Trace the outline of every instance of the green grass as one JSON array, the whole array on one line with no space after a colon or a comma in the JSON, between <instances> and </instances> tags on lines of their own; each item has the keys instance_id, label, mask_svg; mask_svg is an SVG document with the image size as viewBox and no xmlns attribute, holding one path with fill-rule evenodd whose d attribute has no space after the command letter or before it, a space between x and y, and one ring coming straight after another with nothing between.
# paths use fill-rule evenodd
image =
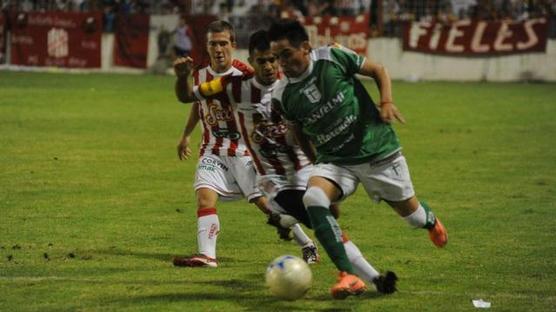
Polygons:
<instances>
[{"instance_id":1,"label":"green grass","mask_svg":"<svg viewBox=\"0 0 556 312\"><path fill-rule=\"evenodd\" d=\"M410 229L386 204L372 204L361 190L342 204L341 224L377 268L395 270L400 277L398 294L378 297L372 290L363 296L338 302L331 299L327 291L334 281L334 269L328 259L313 267L314 286L304 299L289 303L272 298L264 286L265 265L278 255L299 252L295 244L281 242L255 207L243 201L219 204L222 227L217 249L221 265L217 270L173 268L170 256L196 252L195 200L192 188L195 161L179 162L174 151L189 107L178 104L173 95L173 77L93 74L81 75L0 72L0 311L71 311L75 310L166 311L473 311L471 300L479 298L492 302L492 311L556 311L556 150L554 138L556 131L556 84L438 83L394 83L395 100L409 123L397 126L418 195L428 201L450 231L450 243L443 251L434 248L423 231Z\"/></svg>"}]
</instances>

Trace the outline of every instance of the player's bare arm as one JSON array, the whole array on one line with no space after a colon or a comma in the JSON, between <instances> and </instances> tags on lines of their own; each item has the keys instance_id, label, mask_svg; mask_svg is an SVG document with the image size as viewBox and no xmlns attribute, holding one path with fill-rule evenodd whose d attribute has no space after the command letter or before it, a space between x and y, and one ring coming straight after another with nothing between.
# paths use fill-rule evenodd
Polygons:
<instances>
[{"instance_id":1,"label":"player's bare arm","mask_svg":"<svg viewBox=\"0 0 556 312\"><path fill-rule=\"evenodd\" d=\"M180 160L188 160L192 153L190 146L190 136L200 119L199 112L199 102L194 102L191 109L185 128L179 142L177 146L177 150L178 156Z\"/></svg>"},{"instance_id":2,"label":"player's bare arm","mask_svg":"<svg viewBox=\"0 0 556 312\"><path fill-rule=\"evenodd\" d=\"M396 120L402 123L405 123L405 119L393 102L391 79L385 67L368 59L367 58L362 65L359 72L360 74L371 77L375 80L380 93L380 116L383 121L390 123Z\"/></svg>"},{"instance_id":3,"label":"player's bare arm","mask_svg":"<svg viewBox=\"0 0 556 312\"><path fill-rule=\"evenodd\" d=\"M195 101L195 97L193 93L193 89L190 80L190 76L192 71L193 65L193 59L190 57L179 57L174 61L173 65L175 74L177 78L175 85L175 92L177 97L180 102L185 103L189 103Z\"/></svg>"}]
</instances>

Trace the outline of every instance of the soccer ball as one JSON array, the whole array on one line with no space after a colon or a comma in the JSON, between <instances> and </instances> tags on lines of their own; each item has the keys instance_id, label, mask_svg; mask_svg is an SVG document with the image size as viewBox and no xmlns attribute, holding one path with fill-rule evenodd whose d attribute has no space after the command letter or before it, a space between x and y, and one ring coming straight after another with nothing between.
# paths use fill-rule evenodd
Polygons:
<instances>
[{"instance_id":1,"label":"soccer ball","mask_svg":"<svg viewBox=\"0 0 556 312\"><path fill-rule=\"evenodd\" d=\"M312 273L307 263L301 259L297 257L289 255L284 255L273 260L268 266L266 272L266 283L272 293L277 297L288 300L295 300L304 296L311 286L312 280Z\"/></svg>"}]
</instances>

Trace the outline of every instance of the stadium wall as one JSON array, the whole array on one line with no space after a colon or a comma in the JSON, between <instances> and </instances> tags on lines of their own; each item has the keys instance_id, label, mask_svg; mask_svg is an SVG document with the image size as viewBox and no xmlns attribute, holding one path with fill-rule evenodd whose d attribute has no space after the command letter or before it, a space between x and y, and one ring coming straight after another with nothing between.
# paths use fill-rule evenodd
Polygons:
<instances>
[{"instance_id":1,"label":"stadium wall","mask_svg":"<svg viewBox=\"0 0 556 312\"><path fill-rule=\"evenodd\" d=\"M368 55L386 66L392 78L398 80L436 80L471 81L556 81L556 39L547 40L546 53L536 53L518 54L506 56L474 57L454 57L402 51L402 45L399 39L393 38L379 38L369 40L368 47Z\"/></svg>"},{"instance_id":2,"label":"stadium wall","mask_svg":"<svg viewBox=\"0 0 556 312\"><path fill-rule=\"evenodd\" d=\"M537 53L519 54L507 56L475 57L453 57L402 51L401 39L394 38L378 38L369 40L367 49L369 57L386 66L392 79L397 80L417 81L421 80L434 81L489 81L498 82L521 81L556 81L556 40L552 39L547 41L547 53ZM248 52L240 49L237 54L238 58L247 59Z\"/></svg>"},{"instance_id":3,"label":"stadium wall","mask_svg":"<svg viewBox=\"0 0 556 312\"><path fill-rule=\"evenodd\" d=\"M533 53L491 57L454 57L402 51L401 39L393 38L376 38L368 40L368 56L381 63L387 67L392 79L414 81L424 80L433 81L494 81L498 82L513 81L547 81L556 82L556 39L548 39L546 53ZM93 72L98 71L105 72L144 73L145 70L116 66L113 63L114 34L102 34L102 64L100 70L60 69L54 69L58 71L81 72ZM157 61L157 31L151 31L149 38L149 45L147 63L150 72ZM14 70L36 70L41 71L50 70L54 68L19 68L15 66L4 65L0 67ZM236 54L239 59L247 60L248 50L239 49ZM166 73L173 73L170 69Z\"/></svg>"}]
</instances>

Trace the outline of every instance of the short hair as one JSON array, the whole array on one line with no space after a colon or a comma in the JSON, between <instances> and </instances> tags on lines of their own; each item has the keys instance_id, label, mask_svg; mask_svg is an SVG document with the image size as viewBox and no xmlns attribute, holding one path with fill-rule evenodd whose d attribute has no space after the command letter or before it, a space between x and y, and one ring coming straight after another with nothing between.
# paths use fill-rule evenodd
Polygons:
<instances>
[{"instance_id":1,"label":"short hair","mask_svg":"<svg viewBox=\"0 0 556 312\"><path fill-rule=\"evenodd\" d=\"M218 20L211 22L207 27L207 34L210 33L214 33L225 32L225 31L229 32L231 42L235 42L235 31L233 26L229 22L222 20Z\"/></svg>"},{"instance_id":2,"label":"short hair","mask_svg":"<svg viewBox=\"0 0 556 312\"><path fill-rule=\"evenodd\" d=\"M300 46L302 42L309 40L308 34L304 27L300 22L296 20L286 19L282 19L278 21L273 23L272 23L270 27L268 32L268 36L270 41L276 41L284 39L288 39L288 40L293 46L298 47Z\"/></svg>"},{"instance_id":3,"label":"short hair","mask_svg":"<svg viewBox=\"0 0 556 312\"><path fill-rule=\"evenodd\" d=\"M270 49L270 41L268 37L268 32L265 30L261 30L254 32L249 38L249 44L248 48L249 54L252 54L255 50L262 51L266 51Z\"/></svg>"}]
</instances>

